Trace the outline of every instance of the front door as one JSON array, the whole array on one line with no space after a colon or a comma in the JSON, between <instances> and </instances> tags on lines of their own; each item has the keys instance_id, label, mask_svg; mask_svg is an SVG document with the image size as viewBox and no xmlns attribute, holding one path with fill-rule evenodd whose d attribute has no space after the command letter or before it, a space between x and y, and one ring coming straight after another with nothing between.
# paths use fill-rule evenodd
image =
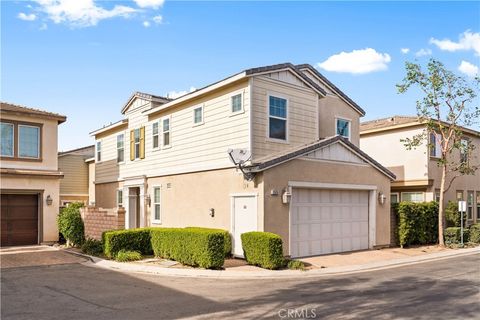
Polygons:
<instances>
[{"instance_id":1,"label":"front door","mask_svg":"<svg viewBox=\"0 0 480 320\"><path fill-rule=\"evenodd\" d=\"M241 241L241 234L252 231L257 231L257 200L256 196L248 195L239 195L233 197L233 203L232 232L234 236L233 243L233 254L236 256L243 257L243 251Z\"/></svg>"},{"instance_id":2,"label":"front door","mask_svg":"<svg viewBox=\"0 0 480 320\"><path fill-rule=\"evenodd\" d=\"M129 224L129 228L136 228L140 227L140 188L138 187L132 187L130 188L129 189L129 196L128 194L129 200L129 208L128 214Z\"/></svg>"}]
</instances>

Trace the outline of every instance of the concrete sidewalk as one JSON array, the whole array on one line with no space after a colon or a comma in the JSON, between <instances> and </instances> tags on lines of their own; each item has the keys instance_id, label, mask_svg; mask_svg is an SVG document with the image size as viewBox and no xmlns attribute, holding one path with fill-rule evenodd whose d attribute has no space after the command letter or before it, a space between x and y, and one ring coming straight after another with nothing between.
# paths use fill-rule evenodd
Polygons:
<instances>
[{"instance_id":1,"label":"concrete sidewalk","mask_svg":"<svg viewBox=\"0 0 480 320\"><path fill-rule=\"evenodd\" d=\"M144 273L155 274L163 276L182 277L216 278L235 279L250 279L261 278L265 279L286 278L298 278L321 277L326 276L370 271L396 267L435 260L439 260L451 257L478 254L480 253L480 247L466 249L448 250L427 254L394 259L376 261L363 264L354 264L316 269L306 271L292 270L267 270L251 266L242 270L234 270L230 269L222 270L212 270L192 268L170 268L154 265L144 265L136 263L124 263L87 256L91 259L83 265L130 273ZM86 255L64 250L68 253L84 256Z\"/></svg>"}]
</instances>

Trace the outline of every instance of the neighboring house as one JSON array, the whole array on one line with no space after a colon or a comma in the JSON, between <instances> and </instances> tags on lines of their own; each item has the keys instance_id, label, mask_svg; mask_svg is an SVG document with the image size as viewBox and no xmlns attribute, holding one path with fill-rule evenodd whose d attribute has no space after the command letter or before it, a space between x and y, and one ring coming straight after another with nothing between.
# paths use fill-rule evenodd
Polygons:
<instances>
[{"instance_id":1,"label":"neighboring house","mask_svg":"<svg viewBox=\"0 0 480 320\"><path fill-rule=\"evenodd\" d=\"M144 93L134 93L122 108L123 120L92 132L96 147L95 180L96 206L110 208L122 205L126 210L125 227L163 226L172 227L195 226L229 229L233 236L235 256L243 255L240 239L242 233L254 230L275 232L283 237L285 253L295 257L372 248L390 245L390 182L395 176L359 149L359 119L365 112L309 64L297 66L288 63L246 70L174 100ZM245 159L251 155L242 168L245 174L231 163L228 149L243 150Z\"/></svg>"},{"instance_id":2,"label":"neighboring house","mask_svg":"<svg viewBox=\"0 0 480 320\"><path fill-rule=\"evenodd\" d=\"M58 240L58 232L56 220L59 210L59 184L63 174L58 170L57 151L57 126L66 121L66 117L61 115L2 102L0 110L1 139L0 154L0 162L1 177L0 182L1 204L1 246L26 245L54 242Z\"/></svg>"},{"instance_id":3,"label":"neighboring house","mask_svg":"<svg viewBox=\"0 0 480 320\"><path fill-rule=\"evenodd\" d=\"M60 206L62 207L73 202L81 202L88 206L89 202L89 164L87 161L92 162L94 155L95 149L94 145L63 152L59 152L58 157L58 166L60 171L64 174L64 178L60 182Z\"/></svg>"},{"instance_id":4,"label":"neighboring house","mask_svg":"<svg viewBox=\"0 0 480 320\"><path fill-rule=\"evenodd\" d=\"M408 201L417 202L439 200L440 194L441 170L436 161L441 157L439 136L431 134L428 141L424 141L423 146L408 151L401 140L422 133L425 129L425 124L418 121L417 117L405 116L394 116L387 118L365 122L361 124L360 143L361 149L371 155L383 165L389 168L398 178L392 183L391 202ZM446 201L467 200L467 215L469 223L480 222L480 171L473 175L461 176L455 179L445 197ZM480 132L466 128L462 128L463 134L462 143L472 143L475 147L471 162L480 163ZM459 149L454 156L458 162L461 156Z\"/></svg>"}]
</instances>

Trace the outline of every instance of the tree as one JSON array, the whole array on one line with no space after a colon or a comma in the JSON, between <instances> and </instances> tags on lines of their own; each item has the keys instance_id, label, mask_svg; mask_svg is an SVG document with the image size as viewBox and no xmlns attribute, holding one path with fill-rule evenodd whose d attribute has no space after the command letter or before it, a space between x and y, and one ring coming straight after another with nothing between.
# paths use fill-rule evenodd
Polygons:
<instances>
[{"instance_id":1,"label":"tree","mask_svg":"<svg viewBox=\"0 0 480 320\"><path fill-rule=\"evenodd\" d=\"M426 143L430 149L435 147L429 138L434 135L440 150L440 156L437 163L442 170L440 189L439 214L438 221L439 245L444 245L443 233L445 225L445 194L450 188L455 179L463 175L474 175L480 166L476 161L475 146L464 137L462 127L470 127L478 123L480 115L477 97L479 89L480 80L478 76L470 81L447 70L443 64L433 58L428 62L426 72L419 64L406 62L406 75L401 84L397 84L397 91L403 94L412 87L416 87L421 90L423 97L416 103L418 120L425 125L425 129L422 133L401 140L409 151Z\"/></svg>"}]
</instances>

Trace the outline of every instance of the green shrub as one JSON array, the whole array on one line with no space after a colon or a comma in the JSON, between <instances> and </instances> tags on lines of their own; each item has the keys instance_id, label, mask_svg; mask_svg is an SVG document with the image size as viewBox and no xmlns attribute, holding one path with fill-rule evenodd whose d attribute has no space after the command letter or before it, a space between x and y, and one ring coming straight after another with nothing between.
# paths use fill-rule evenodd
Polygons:
<instances>
[{"instance_id":1,"label":"green shrub","mask_svg":"<svg viewBox=\"0 0 480 320\"><path fill-rule=\"evenodd\" d=\"M461 225L461 215L459 211L458 210L458 206L457 202L449 201L445 209L446 228L447 227L460 227ZM464 223L464 227L465 225L467 216L465 212L464 213L463 219Z\"/></svg>"},{"instance_id":2,"label":"green shrub","mask_svg":"<svg viewBox=\"0 0 480 320\"><path fill-rule=\"evenodd\" d=\"M142 228L138 229L119 230L111 231L107 231L102 234L102 238L104 246L104 254L110 258L114 258L119 251L123 249L129 251L137 251L144 255L148 255L152 254L152 249L151 245L150 232L151 229L147 228Z\"/></svg>"},{"instance_id":3,"label":"green shrub","mask_svg":"<svg viewBox=\"0 0 480 320\"><path fill-rule=\"evenodd\" d=\"M115 260L119 262L124 262L141 260L142 258L142 256L140 252L136 251L130 251L122 249L123 250L118 251L115 257Z\"/></svg>"},{"instance_id":4,"label":"green shrub","mask_svg":"<svg viewBox=\"0 0 480 320\"><path fill-rule=\"evenodd\" d=\"M221 229L210 228L194 227L187 227L187 229L207 230L220 232L223 234L224 238L224 248L225 256L226 258L231 256L232 246L232 240L229 231Z\"/></svg>"},{"instance_id":5,"label":"green shrub","mask_svg":"<svg viewBox=\"0 0 480 320\"><path fill-rule=\"evenodd\" d=\"M81 249L84 253L89 255L100 256L103 252L103 246L102 241L94 239L88 238L87 238L82 245Z\"/></svg>"},{"instance_id":6,"label":"green shrub","mask_svg":"<svg viewBox=\"0 0 480 320\"><path fill-rule=\"evenodd\" d=\"M445 244L449 245L452 244L456 244L461 243L461 228L459 227L450 227L445 229L444 234ZM463 242L466 243L469 241L469 230L464 228L463 239L464 237Z\"/></svg>"},{"instance_id":7,"label":"green shrub","mask_svg":"<svg viewBox=\"0 0 480 320\"><path fill-rule=\"evenodd\" d=\"M205 229L189 228L154 228L151 232L151 240L152 246L155 256L174 260L184 264L196 267L197 266L204 268L222 268L225 256L224 249L224 233L222 232Z\"/></svg>"},{"instance_id":8,"label":"green shrub","mask_svg":"<svg viewBox=\"0 0 480 320\"><path fill-rule=\"evenodd\" d=\"M401 202L398 207L398 219L399 223L398 230L399 244L403 247L404 245L421 244L437 243L438 239L438 203L432 201L432 202L417 203L407 202Z\"/></svg>"},{"instance_id":9,"label":"green shrub","mask_svg":"<svg viewBox=\"0 0 480 320\"><path fill-rule=\"evenodd\" d=\"M304 271L305 269L305 265L302 261L298 260L289 260L287 264L288 269L295 270L300 270Z\"/></svg>"},{"instance_id":10,"label":"green shrub","mask_svg":"<svg viewBox=\"0 0 480 320\"><path fill-rule=\"evenodd\" d=\"M469 227L469 242L478 243L480 243L480 223L476 223L478 224L474 224Z\"/></svg>"},{"instance_id":11,"label":"green shrub","mask_svg":"<svg viewBox=\"0 0 480 320\"><path fill-rule=\"evenodd\" d=\"M278 269L284 266L286 262L283 256L283 245L281 237L275 234L267 232L258 232L254 231L241 234L242 247L246 261L250 264L262 267L268 269Z\"/></svg>"},{"instance_id":12,"label":"green shrub","mask_svg":"<svg viewBox=\"0 0 480 320\"><path fill-rule=\"evenodd\" d=\"M83 244L84 238L84 224L80 213L80 209L84 205L81 203L71 203L66 207L61 210L57 218L57 222L59 231L67 241L67 246L73 245L74 246L79 246Z\"/></svg>"}]
</instances>

